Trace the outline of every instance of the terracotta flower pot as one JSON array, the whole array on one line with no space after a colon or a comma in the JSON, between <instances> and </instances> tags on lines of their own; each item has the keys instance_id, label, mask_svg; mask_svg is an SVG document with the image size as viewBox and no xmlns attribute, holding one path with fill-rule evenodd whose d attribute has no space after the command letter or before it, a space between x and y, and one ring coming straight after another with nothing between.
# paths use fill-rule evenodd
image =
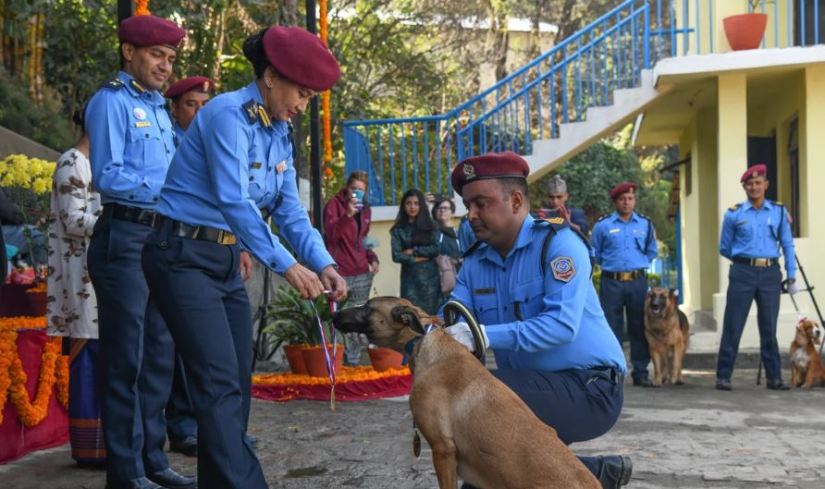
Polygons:
<instances>
[{"instance_id":1,"label":"terracotta flower pot","mask_svg":"<svg viewBox=\"0 0 825 489\"><path fill-rule=\"evenodd\" d=\"M305 344L298 344L294 345L285 345L284 350L291 372L296 374L307 375L307 370L304 361L302 351L304 348L309 346Z\"/></svg>"},{"instance_id":2,"label":"terracotta flower pot","mask_svg":"<svg viewBox=\"0 0 825 489\"><path fill-rule=\"evenodd\" d=\"M723 18L724 30L727 38L732 50L745 50L758 48L761 42L765 32L767 20L767 15L759 13L748 13Z\"/></svg>"},{"instance_id":3,"label":"terracotta flower pot","mask_svg":"<svg viewBox=\"0 0 825 489\"><path fill-rule=\"evenodd\" d=\"M369 356L374 370L380 372L385 371L391 368L402 368L402 365L404 357L403 355L391 349L379 347L380 348L372 348L368 349Z\"/></svg>"},{"instance_id":4,"label":"terracotta flower pot","mask_svg":"<svg viewBox=\"0 0 825 489\"><path fill-rule=\"evenodd\" d=\"M319 377L327 377L327 373L324 353L320 345L312 345L301 350L307 371L310 376ZM343 361L344 345L338 344L336 348L334 362L336 371L340 369ZM328 343L327 348L330 355L332 355L333 345Z\"/></svg>"}]
</instances>

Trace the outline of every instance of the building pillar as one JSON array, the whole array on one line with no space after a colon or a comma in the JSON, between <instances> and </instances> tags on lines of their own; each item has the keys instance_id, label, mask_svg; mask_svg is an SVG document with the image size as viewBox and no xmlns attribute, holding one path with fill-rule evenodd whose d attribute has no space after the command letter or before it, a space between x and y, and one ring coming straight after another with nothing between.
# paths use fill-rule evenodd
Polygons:
<instances>
[{"instance_id":1,"label":"building pillar","mask_svg":"<svg viewBox=\"0 0 825 489\"><path fill-rule=\"evenodd\" d=\"M729 207L743 200L744 196L739 180L747 165L747 77L744 73L721 74L718 78L718 121L717 196L717 215L719 216L717 234L717 244L721 233L722 217ZM729 261L719 255L718 278L719 292L723 294L727 290Z\"/></svg>"}]
</instances>

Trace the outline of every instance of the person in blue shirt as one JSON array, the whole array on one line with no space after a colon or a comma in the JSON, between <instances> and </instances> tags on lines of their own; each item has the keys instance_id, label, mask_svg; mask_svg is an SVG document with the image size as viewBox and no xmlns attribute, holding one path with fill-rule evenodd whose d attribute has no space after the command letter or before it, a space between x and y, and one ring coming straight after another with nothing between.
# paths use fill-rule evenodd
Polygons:
<instances>
[{"instance_id":1,"label":"person in blue shirt","mask_svg":"<svg viewBox=\"0 0 825 489\"><path fill-rule=\"evenodd\" d=\"M197 425L185 375L185 370L180 356L176 352L175 359L172 391L165 410L170 452L177 452L189 456L197 456ZM183 140L185 132L198 112L208 101L214 88L214 84L211 79L201 76L191 76L177 81L168 87L164 95L168 100L175 134L174 144L177 148ZM241 254L241 275L251 268L251 260L246 252ZM249 267L244 266L248 263Z\"/></svg>"},{"instance_id":2,"label":"person in blue shirt","mask_svg":"<svg viewBox=\"0 0 825 489\"><path fill-rule=\"evenodd\" d=\"M458 231L459 248L462 253L466 252L476 243L476 239L468 218L466 215L460 220Z\"/></svg>"},{"instance_id":3,"label":"person in blue shirt","mask_svg":"<svg viewBox=\"0 0 825 489\"><path fill-rule=\"evenodd\" d=\"M492 373L517 394L541 420L555 429L566 444L595 438L607 432L618 419L623 403L622 383L626 368L622 350L606 321L590 278L591 266L587 242L560 217L543 220L530 218L526 179L530 169L524 159L512 152L487 154L463 160L454 169L451 177L453 188L462 196L474 232L479 241L466 254L451 299L461 302L473 312L481 326L485 343L494 351L498 369ZM606 487L615 488L628 483L633 468L628 457L579 457ZM445 330L470 349L474 349L473 337L467 324L460 321Z\"/></svg>"},{"instance_id":4,"label":"person in blue shirt","mask_svg":"<svg viewBox=\"0 0 825 489\"><path fill-rule=\"evenodd\" d=\"M199 110L208 102L214 89L214 82L209 78L202 76L192 76L179 80L171 85L163 95L170 100L170 111L174 123L175 139L175 147L179 146L182 141L186 131Z\"/></svg>"},{"instance_id":5,"label":"person in blue shirt","mask_svg":"<svg viewBox=\"0 0 825 489\"><path fill-rule=\"evenodd\" d=\"M158 201L156 231L143 248L143 267L152 295L171 331L185 365L198 423L198 471L200 489L227 488L259 489L267 487L258 459L245 435L249 415L252 354L252 329L249 300L238 269L242 247L296 288L303 298L314 298L328 290L333 301L346 296L346 283L337 271L319 233L313 229L298 194L289 120L303 112L312 96L333 86L341 74L337 61L317 37L300 28L273 26L247 39L242 49L254 68L256 79L244 88L215 97L197 114L175 156ZM305 265L298 262L273 233L262 215L269 215Z\"/></svg>"},{"instance_id":6,"label":"person in blue shirt","mask_svg":"<svg viewBox=\"0 0 825 489\"><path fill-rule=\"evenodd\" d=\"M594 225L591 238L594 259L601 266L600 293L601 304L608 321L620 344L623 340L625 318L630 342L633 386L653 387L653 382L649 379L648 366L650 359L649 348L644 332L644 303L648 288L646 270L659 251L654 226L648 218L635 212L637 184L630 182L624 182L614 187L609 193L617 211L603 217Z\"/></svg>"},{"instance_id":7,"label":"person in blue shirt","mask_svg":"<svg viewBox=\"0 0 825 489\"><path fill-rule=\"evenodd\" d=\"M580 208L570 207L566 205L569 198L569 194L565 180L559 175L554 175L548 182L547 204L549 208L536 210L536 216L540 218L545 218L552 217L551 213L554 212L567 220L572 228L580 232L583 236L587 237L589 230L589 225L584 210Z\"/></svg>"},{"instance_id":8,"label":"person in blue shirt","mask_svg":"<svg viewBox=\"0 0 825 489\"><path fill-rule=\"evenodd\" d=\"M163 487L196 487L196 478L181 476L172 470L163 450L166 438L164 407L170 394L173 367L174 345L168 331L153 302L149 301L149 290L141 268L141 250L157 216L154 209L175 149L172 127L160 89L172 72L177 47L186 32L171 21L152 16L135 16L121 22L118 33L121 44L122 66L117 76L94 94L85 110L85 127L90 139L90 160L93 187L101 194L103 213L95 224L87 255L88 267L98 301L101 359L101 370L106 373L103 387L102 416L106 455L106 488L149 489Z\"/></svg>"},{"instance_id":9,"label":"person in blue shirt","mask_svg":"<svg viewBox=\"0 0 825 489\"><path fill-rule=\"evenodd\" d=\"M731 377L737 354L739 344L752 302L756 300L761 355L767 378L767 388L774 390L787 390L788 386L781 380L780 357L776 335L776 330L780 301L782 274L778 262L780 246L784 259L789 294L795 294L799 291L796 282L796 258L789 216L782 204L768 200L765 195L769 185L766 165L760 164L750 167L740 179L748 199L730 208L724 215L719 249L721 255L731 260L722 335L718 356L716 389L727 391L732 390Z\"/></svg>"}]
</instances>

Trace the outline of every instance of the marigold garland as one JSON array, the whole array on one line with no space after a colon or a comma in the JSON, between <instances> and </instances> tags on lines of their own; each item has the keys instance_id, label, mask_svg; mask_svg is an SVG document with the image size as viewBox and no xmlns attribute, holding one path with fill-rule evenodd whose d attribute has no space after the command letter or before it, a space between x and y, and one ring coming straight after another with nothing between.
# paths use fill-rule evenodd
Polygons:
<instances>
[{"instance_id":1,"label":"marigold garland","mask_svg":"<svg viewBox=\"0 0 825 489\"><path fill-rule=\"evenodd\" d=\"M406 367L399 369L392 368L382 372L378 372L371 367L363 366L357 367L343 367L336 374L336 383L340 384L343 383L361 381L372 381L380 379L410 374L410 369ZM325 377L316 377L307 375L288 373L276 373L272 374L253 375L253 384L258 385L329 385L329 379Z\"/></svg>"},{"instance_id":2,"label":"marigold garland","mask_svg":"<svg viewBox=\"0 0 825 489\"><path fill-rule=\"evenodd\" d=\"M149 0L135 0L136 8L134 14L135 16L148 15L152 15L148 8Z\"/></svg>"},{"instance_id":3,"label":"marigold garland","mask_svg":"<svg viewBox=\"0 0 825 489\"><path fill-rule=\"evenodd\" d=\"M332 159L331 124L331 117L330 106L331 94L328 89L321 94L322 110L323 114L322 121L324 144L324 162L329 163ZM328 47L328 9L327 0L319 0L320 38L323 44Z\"/></svg>"},{"instance_id":4,"label":"marigold garland","mask_svg":"<svg viewBox=\"0 0 825 489\"><path fill-rule=\"evenodd\" d=\"M0 425L3 421L3 412L7 399L11 398L13 404L23 425L29 427L39 424L48 415L48 406L53 388L57 387L57 398L64 407L68 407L68 359L61 355L61 338L49 338L45 344L41 358L39 377L33 402L29 397L26 387L27 377L17 350L16 342L19 329L46 329L45 317L11 317L9 318L0 318Z\"/></svg>"}]
</instances>

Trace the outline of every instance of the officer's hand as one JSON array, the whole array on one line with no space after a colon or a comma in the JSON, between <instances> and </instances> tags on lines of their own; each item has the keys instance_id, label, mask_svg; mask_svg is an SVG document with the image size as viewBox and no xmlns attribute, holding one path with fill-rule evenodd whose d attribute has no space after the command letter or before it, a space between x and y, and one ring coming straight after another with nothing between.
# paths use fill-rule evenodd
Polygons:
<instances>
[{"instance_id":1,"label":"officer's hand","mask_svg":"<svg viewBox=\"0 0 825 489\"><path fill-rule=\"evenodd\" d=\"M374 275L378 273L379 269L379 262L376 261L369 264L369 271Z\"/></svg>"},{"instance_id":2,"label":"officer's hand","mask_svg":"<svg viewBox=\"0 0 825 489\"><path fill-rule=\"evenodd\" d=\"M330 265L323 269L320 276L321 281L326 289L332 291L330 298L335 301L340 301L347 295L347 286L346 282L332 265Z\"/></svg>"},{"instance_id":3,"label":"officer's hand","mask_svg":"<svg viewBox=\"0 0 825 489\"><path fill-rule=\"evenodd\" d=\"M253 270L253 265L252 260L250 254L246 251L240 251L240 257L239 270L243 281L247 281L251 277Z\"/></svg>"},{"instance_id":4,"label":"officer's hand","mask_svg":"<svg viewBox=\"0 0 825 489\"><path fill-rule=\"evenodd\" d=\"M473 333L469 325L465 322L459 322L446 328L445 331L456 340L464 346L471 352L475 352L475 343ZM489 341L484 326L479 323L479 328L481 332L482 340L485 350L489 345Z\"/></svg>"},{"instance_id":5,"label":"officer's hand","mask_svg":"<svg viewBox=\"0 0 825 489\"><path fill-rule=\"evenodd\" d=\"M321 281L315 273L300 264L296 263L286 271L285 278L290 285L298 291L302 298L307 299L311 298L314 299L323 293L324 287Z\"/></svg>"},{"instance_id":6,"label":"officer's hand","mask_svg":"<svg viewBox=\"0 0 825 489\"><path fill-rule=\"evenodd\" d=\"M787 282L787 290L790 295L794 295L798 293L799 292L799 288L795 280L796 279L789 279Z\"/></svg>"}]
</instances>

